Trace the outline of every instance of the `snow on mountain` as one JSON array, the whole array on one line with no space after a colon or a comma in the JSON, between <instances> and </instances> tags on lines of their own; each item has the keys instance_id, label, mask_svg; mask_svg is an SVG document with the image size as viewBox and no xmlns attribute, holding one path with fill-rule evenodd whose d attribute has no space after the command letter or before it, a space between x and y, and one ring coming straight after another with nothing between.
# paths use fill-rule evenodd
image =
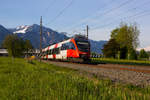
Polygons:
<instances>
[{"instance_id":1,"label":"snow on mountain","mask_svg":"<svg viewBox=\"0 0 150 100\"><path fill-rule=\"evenodd\" d=\"M14 34L19 33L24 33L22 34L26 33L27 29L31 26L26 25L24 26L20 26L15 29L17 30L13 32Z\"/></svg>"}]
</instances>

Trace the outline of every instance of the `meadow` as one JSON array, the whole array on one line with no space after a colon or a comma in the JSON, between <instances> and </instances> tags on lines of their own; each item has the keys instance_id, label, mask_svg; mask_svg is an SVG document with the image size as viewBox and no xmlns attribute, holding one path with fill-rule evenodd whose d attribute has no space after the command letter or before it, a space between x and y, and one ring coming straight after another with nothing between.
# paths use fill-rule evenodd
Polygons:
<instances>
[{"instance_id":1,"label":"meadow","mask_svg":"<svg viewBox=\"0 0 150 100\"><path fill-rule=\"evenodd\" d=\"M146 66L150 66L150 61L146 60L145 61L143 60L127 60L121 59L117 60L119 59L104 58L92 58L93 63L94 62L101 63L114 64L119 64L132 65L137 65L142 66L140 65Z\"/></svg>"},{"instance_id":2,"label":"meadow","mask_svg":"<svg viewBox=\"0 0 150 100\"><path fill-rule=\"evenodd\" d=\"M58 66L50 65L52 64L41 63L37 61L36 60L31 63L29 63L24 59L16 58L13 60L10 58L4 57L0 57L0 99L3 100L150 100L150 87L143 87L143 88L127 84L115 83L112 82L108 79L98 79L97 77L93 76L89 76L88 73L77 71L79 70L74 70L67 68L63 68Z\"/></svg>"}]
</instances>

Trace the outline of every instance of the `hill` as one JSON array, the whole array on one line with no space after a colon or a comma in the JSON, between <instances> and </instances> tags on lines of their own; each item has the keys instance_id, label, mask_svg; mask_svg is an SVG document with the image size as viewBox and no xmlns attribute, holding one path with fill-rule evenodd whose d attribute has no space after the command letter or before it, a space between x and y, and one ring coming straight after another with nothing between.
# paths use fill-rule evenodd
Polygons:
<instances>
[{"instance_id":1,"label":"hill","mask_svg":"<svg viewBox=\"0 0 150 100\"><path fill-rule=\"evenodd\" d=\"M2 43L2 42L7 35L11 33L10 31L9 31L1 25L0 26L0 48Z\"/></svg>"},{"instance_id":2,"label":"hill","mask_svg":"<svg viewBox=\"0 0 150 100\"><path fill-rule=\"evenodd\" d=\"M16 28L12 29L8 29L13 33L19 35L17 36L24 38L22 39L27 39L31 41L31 42L34 47L35 48L39 48L40 44L40 26L36 24L34 24L30 26L25 25L27 26L20 26ZM54 43L56 43L65 39L69 37L65 36L67 35L61 34L49 28L44 27L42 28L43 30L43 37L42 35L43 39L43 43L42 46L45 47L48 45L50 45Z\"/></svg>"},{"instance_id":3,"label":"hill","mask_svg":"<svg viewBox=\"0 0 150 100\"><path fill-rule=\"evenodd\" d=\"M15 28L13 28L7 29L1 26L3 28L0 28L0 41L1 39L0 43L2 43L2 40L3 42L5 36L9 34L8 33L12 34L16 34L17 35L25 40L26 39L30 40L32 44L34 47L35 48L39 48L40 46L40 26L36 24L32 24L34 25L27 25L19 26ZM43 26L43 42L42 46L45 47L52 44L57 43L60 41L64 40L65 39L70 38L65 34L67 33L63 32L60 33L49 28ZM90 40L91 46L91 51L97 53L102 53L101 48L102 50L103 46L107 41L98 41ZM1 32L2 30L3 32L3 33Z\"/></svg>"}]
</instances>

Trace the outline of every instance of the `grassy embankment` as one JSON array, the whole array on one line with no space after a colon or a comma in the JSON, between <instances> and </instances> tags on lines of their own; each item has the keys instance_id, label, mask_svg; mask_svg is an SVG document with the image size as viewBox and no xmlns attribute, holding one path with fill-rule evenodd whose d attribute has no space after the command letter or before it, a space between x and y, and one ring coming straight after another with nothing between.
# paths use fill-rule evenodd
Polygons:
<instances>
[{"instance_id":1,"label":"grassy embankment","mask_svg":"<svg viewBox=\"0 0 150 100\"><path fill-rule=\"evenodd\" d=\"M150 61L146 61L134 60L120 60L116 59L102 58L92 58L93 63L94 62L101 63L114 64L119 64L132 65L137 65L150 66Z\"/></svg>"},{"instance_id":2,"label":"grassy embankment","mask_svg":"<svg viewBox=\"0 0 150 100\"><path fill-rule=\"evenodd\" d=\"M129 85L124 85L112 83L111 81L107 80L99 80L95 77L90 77L86 76L86 73L80 74L77 70L73 70L52 65L43 63L39 63L38 61L33 61L33 64L27 63L27 61L23 59L15 59L13 64L11 58L0 58L0 99L5 100L34 100L66 100L150 100L150 88L146 87L145 88L141 88Z\"/></svg>"}]
</instances>

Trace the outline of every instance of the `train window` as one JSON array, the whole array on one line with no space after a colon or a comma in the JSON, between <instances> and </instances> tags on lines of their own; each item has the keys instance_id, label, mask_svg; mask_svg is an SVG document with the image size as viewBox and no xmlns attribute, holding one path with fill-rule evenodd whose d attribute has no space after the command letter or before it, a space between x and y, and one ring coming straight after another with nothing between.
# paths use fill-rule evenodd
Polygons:
<instances>
[{"instance_id":1,"label":"train window","mask_svg":"<svg viewBox=\"0 0 150 100\"><path fill-rule=\"evenodd\" d=\"M75 51L75 47L73 43L71 42L67 42L69 43L62 44L61 50L74 49Z\"/></svg>"},{"instance_id":2,"label":"train window","mask_svg":"<svg viewBox=\"0 0 150 100\"><path fill-rule=\"evenodd\" d=\"M53 54L59 54L60 52L60 48L57 48L53 49Z\"/></svg>"},{"instance_id":3,"label":"train window","mask_svg":"<svg viewBox=\"0 0 150 100\"><path fill-rule=\"evenodd\" d=\"M65 44L62 44L61 49L61 50L65 50Z\"/></svg>"},{"instance_id":4,"label":"train window","mask_svg":"<svg viewBox=\"0 0 150 100\"><path fill-rule=\"evenodd\" d=\"M74 49L75 51L75 47L73 43L71 42L67 45L69 45L69 49Z\"/></svg>"},{"instance_id":5,"label":"train window","mask_svg":"<svg viewBox=\"0 0 150 100\"><path fill-rule=\"evenodd\" d=\"M52 49L50 49L50 56L52 53Z\"/></svg>"},{"instance_id":6,"label":"train window","mask_svg":"<svg viewBox=\"0 0 150 100\"><path fill-rule=\"evenodd\" d=\"M58 50L59 49L55 48L55 54L58 54Z\"/></svg>"},{"instance_id":7,"label":"train window","mask_svg":"<svg viewBox=\"0 0 150 100\"><path fill-rule=\"evenodd\" d=\"M45 50L45 57L47 53Z\"/></svg>"},{"instance_id":8,"label":"train window","mask_svg":"<svg viewBox=\"0 0 150 100\"><path fill-rule=\"evenodd\" d=\"M43 53L43 56L45 56L45 50Z\"/></svg>"},{"instance_id":9,"label":"train window","mask_svg":"<svg viewBox=\"0 0 150 100\"><path fill-rule=\"evenodd\" d=\"M50 50L48 50L48 55L50 55Z\"/></svg>"},{"instance_id":10,"label":"train window","mask_svg":"<svg viewBox=\"0 0 150 100\"><path fill-rule=\"evenodd\" d=\"M57 51L56 54L60 54L60 48L57 48L56 51Z\"/></svg>"},{"instance_id":11,"label":"train window","mask_svg":"<svg viewBox=\"0 0 150 100\"><path fill-rule=\"evenodd\" d=\"M56 51L54 47L53 52L54 55Z\"/></svg>"},{"instance_id":12,"label":"train window","mask_svg":"<svg viewBox=\"0 0 150 100\"><path fill-rule=\"evenodd\" d=\"M51 55L51 48L49 51L49 55Z\"/></svg>"},{"instance_id":13,"label":"train window","mask_svg":"<svg viewBox=\"0 0 150 100\"><path fill-rule=\"evenodd\" d=\"M49 50L47 50L46 53L47 56L49 54Z\"/></svg>"},{"instance_id":14,"label":"train window","mask_svg":"<svg viewBox=\"0 0 150 100\"><path fill-rule=\"evenodd\" d=\"M53 48L51 53L54 54L54 50Z\"/></svg>"}]
</instances>

